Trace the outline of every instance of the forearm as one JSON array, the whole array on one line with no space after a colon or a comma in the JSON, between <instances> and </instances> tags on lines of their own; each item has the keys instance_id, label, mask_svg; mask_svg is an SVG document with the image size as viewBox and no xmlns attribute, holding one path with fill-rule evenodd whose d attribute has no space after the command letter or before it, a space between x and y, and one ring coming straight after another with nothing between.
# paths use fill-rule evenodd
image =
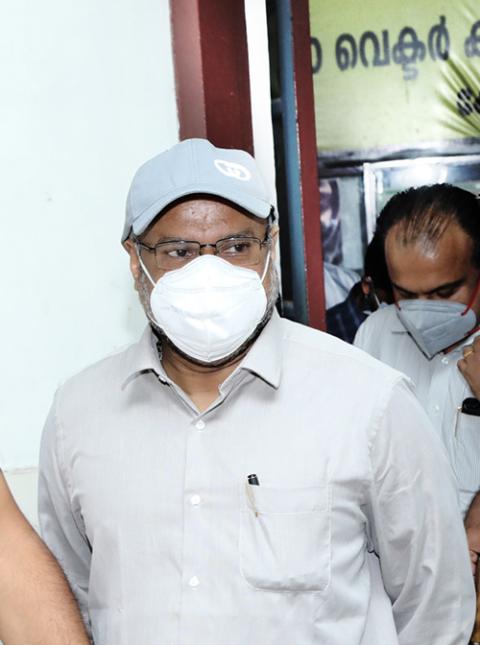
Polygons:
<instances>
[{"instance_id":1,"label":"forearm","mask_svg":"<svg viewBox=\"0 0 480 645\"><path fill-rule=\"evenodd\" d=\"M88 641L73 595L59 566L47 548L24 518L14 503L3 490L0 493L0 639L7 645L87 645ZM5 487L3 480L0 484L1 490Z\"/></svg>"}]
</instances>

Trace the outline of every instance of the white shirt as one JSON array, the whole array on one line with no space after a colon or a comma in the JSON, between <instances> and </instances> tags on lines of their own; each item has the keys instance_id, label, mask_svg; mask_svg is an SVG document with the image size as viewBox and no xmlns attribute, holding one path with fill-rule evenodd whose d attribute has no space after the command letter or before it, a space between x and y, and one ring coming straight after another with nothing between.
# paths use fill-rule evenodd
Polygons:
<instances>
[{"instance_id":1,"label":"white shirt","mask_svg":"<svg viewBox=\"0 0 480 645\"><path fill-rule=\"evenodd\" d=\"M323 333L281 319L275 314L239 367L219 388L219 398L202 414L183 391L165 375L150 329L138 344L91 367L66 383L58 392L43 435L40 470L40 520L44 538L61 563L90 622L96 645L409 645L465 645L472 628L475 600L466 543L448 462L426 416L401 375L359 351ZM248 487L245 478L255 472L261 485ZM368 545L379 554L384 590L376 557L367 553Z\"/></svg>"},{"instance_id":2,"label":"white shirt","mask_svg":"<svg viewBox=\"0 0 480 645\"><path fill-rule=\"evenodd\" d=\"M404 373L412 379L416 393L444 444L457 479L461 510L463 514L467 511L473 497L480 488L480 417L465 414L460 411L463 399L474 396L467 382L458 369L457 362L463 357L462 350L465 345L473 343L474 334L448 353L440 353L430 360L426 358L403 326L396 313L395 304L381 309L370 316L360 327L355 338L354 344L382 361Z\"/></svg>"}]
</instances>

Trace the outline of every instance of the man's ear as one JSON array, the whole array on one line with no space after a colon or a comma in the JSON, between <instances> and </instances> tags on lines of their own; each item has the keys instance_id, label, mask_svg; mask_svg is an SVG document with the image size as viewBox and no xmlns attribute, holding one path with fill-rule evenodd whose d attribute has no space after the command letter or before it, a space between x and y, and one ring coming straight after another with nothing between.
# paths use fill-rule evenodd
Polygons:
<instances>
[{"instance_id":1,"label":"man's ear","mask_svg":"<svg viewBox=\"0 0 480 645\"><path fill-rule=\"evenodd\" d=\"M361 280L361 289L365 297L366 297L371 294L370 293L372 289L373 283L372 278L369 276L364 276Z\"/></svg>"},{"instance_id":2,"label":"man's ear","mask_svg":"<svg viewBox=\"0 0 480 645\"><path fill-rule=\"evenodd\" d=\"M123 244L123 246L129 255L130 257L130 269L135 282L140 278L141 274L141 268L137 251L137 248L133 240L127 239Z\"/></svg>"}]
</instances>

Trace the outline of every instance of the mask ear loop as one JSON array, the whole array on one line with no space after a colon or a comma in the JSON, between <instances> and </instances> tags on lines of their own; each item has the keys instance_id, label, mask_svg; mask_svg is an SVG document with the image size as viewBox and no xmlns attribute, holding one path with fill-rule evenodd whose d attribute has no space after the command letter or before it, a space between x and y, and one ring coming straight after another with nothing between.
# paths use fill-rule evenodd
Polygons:
<instances>
[{"instance_id":1,"label":"mask ear loop","mask_svg":"<svg viewBox=\"0 0 480 645\"><path fill-rule=\"evenodd\" d=\"M140 248L138 244L135 244L135 246L140 265L145 274L149 280L152 286L155 287L155 283L152 278L141 257Z\"/></svg>"},{"instance_id":2,"label":"mask ear loop","mask_svg":"<svg viewBox=\"0 0 480 645\"><path fill-rule=\"evenodd\" d=\"M141 257L139 245L135 244L136 249L139 262L141 267L148 279L151 283L153 287L155 287L155 283L152 278ZM145 311L147 318L150 322L156 329L160 329L160 328L152 313L149 312L146 308Z\"/></svg>"},{"instance_id":3,"label":"mask ear loop","mask_svg":"<svg viewBox=\"0 0 480 645\"><path fill-rule=\"evenodd\" d=\"M478 294L480 287L480 277L473 292L472 296L465 309L462 313L461 316L466 315L471 308Z\"/></svg>"},{"instance_id":4,"label":"mask ear loop","mask_svg":"<svg viewBox=\"0 0 480 645\"><path fill-rule=\"evenodd\" d=\"M260 280L262 284L266 276L268 268L269 268L271 256L271 251L269 248L268 252L265 267L261 277Z\"/></svg>"}]
</instances>

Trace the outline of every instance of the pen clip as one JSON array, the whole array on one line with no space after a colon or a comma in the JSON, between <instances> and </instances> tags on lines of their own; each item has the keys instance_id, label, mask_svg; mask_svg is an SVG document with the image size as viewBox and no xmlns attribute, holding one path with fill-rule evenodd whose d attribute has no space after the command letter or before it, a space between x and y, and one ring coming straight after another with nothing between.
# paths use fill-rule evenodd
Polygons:
<instances>
[{"instance_id":1,"label":"pen clip","mask_svg":"<svg viewBox=\"0 0 480 645\"><path fill-rule=\"evenodd\" d=\"M457 439L457 434L458 426L460 415L462 411L462 407L461 406L457 406L455 415L454 428L454 438Z\"/></svg>"},{"instance_id":2,"label":"pen clip","mask_svg":"<svg viewBox=\"0 0 480 645\"><path fill-rule=\"evenodd\" d=\"M249 483L248 478L245 484L246 490L246 494L251 508L254 512L256 517L258 517L258 512L256 506L254 494L252 488L252 484Z\"/></svg>"}]
</instances>

